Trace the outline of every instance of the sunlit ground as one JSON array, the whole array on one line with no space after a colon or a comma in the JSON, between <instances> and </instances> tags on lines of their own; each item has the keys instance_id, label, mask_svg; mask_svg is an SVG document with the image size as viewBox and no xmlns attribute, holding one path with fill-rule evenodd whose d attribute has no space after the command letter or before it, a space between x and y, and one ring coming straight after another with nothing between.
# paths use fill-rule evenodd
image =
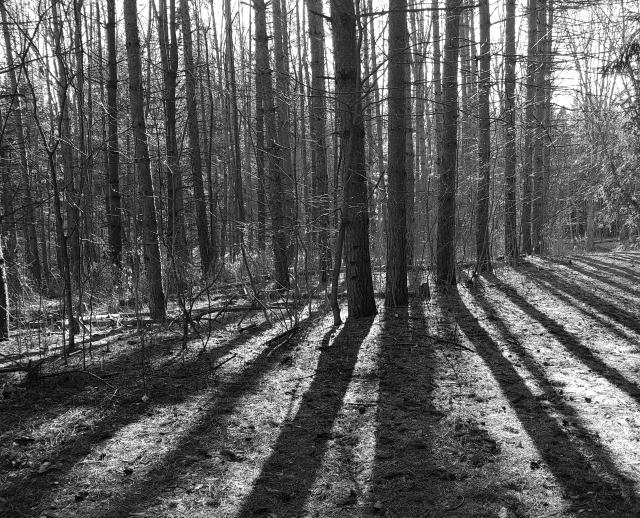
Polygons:
<instances>
[{"instance_id":1,"label":"sunlit ground","mask_svg":"<svg viewBox=\"0 0 640 518\"><path fill-rule=\"evenodd\" d=\"M72 384L50 383L44 393L20 392L18 401L3 402L1 496L2 516L495 516L637 516L640 469L638 405L640 401L638 253L618 257L602 254L573 259L571 264L535 260L517 271L504 267L455 293L397 310L385 311L381 300L379 316L332 329L330 316L303 318L301 329L291 341L269 342L282 328L257 327L250 333L237 334L232 323L220 327L206 352L148 354L145 378L128 378L118 393L87 377ZM139 369L143 359L115 347L104 368ZM114 387L123 380L108 378Z\"/></svg>"}]
</instances>

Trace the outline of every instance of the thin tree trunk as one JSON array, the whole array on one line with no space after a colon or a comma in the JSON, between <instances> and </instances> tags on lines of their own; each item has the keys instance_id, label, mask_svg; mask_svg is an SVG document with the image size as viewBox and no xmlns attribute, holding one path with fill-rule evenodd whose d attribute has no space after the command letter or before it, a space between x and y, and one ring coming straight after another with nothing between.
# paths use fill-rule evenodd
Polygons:
<instances>
[{"instance_id":1,"label":"thin tree trunk","mask_svg":"<svg viewBox=\"0 0 640 518\"><path fill-rule=\"evenodd\" d=\"M107 198L106 202L109 249L112 263L119 269L122 265L122 243L123 239L122 218L122 206L120 190L119 171L118 115L117 98L118 69L117 58L115 0L107 0L107 23L105 27L106 31L108 62L107 99L108 133L107 147L108 151Z\"/></svg>"},{"instance_id":2,"label":"thin tree trunk","mask_svg":"<svg viewBox=\"0 0 640 518\"><path fill-rule=\"evenodd\" d=\"M312 190L313 194L312 211L313 226L317 229L317 240L319 259L320 282L325 285L328 280L328 269L330 268L331 258L328 239L329 219L328 174L327 160L326 119L327 115L326 102L325 68L324 63L325 45L323 21L322 15L323 11L322 0L307 0L311 57L311 68L312 80L310 94L310 130L313 167Z\"/></svg>"},{"instance_id":3,"label":"thin tree trunk","mask_svg":"<svg viewBox=\"0 0 640 518\"><path fill-rule=\"evenodd\" d=\"M477 225L476 232L476 242L477 272L484 272L492 270L489 234L489 198L491 170L490 165L491 153L490 130L490 65L491 61L490 50L490 23L489 0L480 0L479 5L480 27L480 66L479 89L478 116L479 131L478 146L479 155L477 188L478 194L476 220Z\"/></svg>"},{"instance_id":4,"label":"thin tree trunk","mask_svg":"<svg viewBox=\"0 0 640 518\"><path fill-rule=\"evenodd\" d=\"M283 190L285 185L284 174L282 167L281 148L278 144L278 133L276 123L276 110L269 58L268 39L266 27L266 8L264 0L253 0L255 16L256 57L256 89L260 94L263 101L265 130L265 153L267 157L266 175L269 194L268 199L272 223L272 243L274 254L275 281L279 289L288 290L290 286L288 253L289 239L288 220L286 214L286 202Z\"/></svg>"},{"instance_id":5,"label":"thin tree trunk","mask_svg":"<svg viewBox=\"0 0 640 518\"><path fill-rule=\"evenodd\" d=\"M388 156L389 160L388 177L388 197L387 204L388 226L386 260L386 277L385 306L390 307L402 306L408 304L407 269L407 142L408 118L407 109L409 105L407 101L408 69L407 34L407 0L389 0L389 54L388 77Z\"/></svg>"},{"instance_id":6,"label":"thin tree trunk","mask_svg":"<svg viewBox=\"0 0 640 518\"><path fill-rule=\"evenodd\" d=\"M181 11L184 46L184 50L187 102L187 112L190 147L190 161L195 202L196 222L200 255L203 272L206 274L209 270L211 263L210 245L206 211L206 203L202 171L202 165L199 130L198 125L198 112L196 92L196 71L193 58L193 48L188 0L181 0ZM235 196L242 196L237 192Z\"/></svg>"},{"instance_id":7,"label":"thin tree trunk","mask_svg":"<svg viewBox=\"0 0 640 518\"><path fill-rule=\"evenodd\" d=\"M64 184L62 191L65 195L67 220L66 225L66 238L69 244L69 253L71 272L71 277L75 282L80 278L80 258L79 211L78 194L76 184L72 142L71 137L71 128L69 108L70 102L67 66L64 59L62 47L63 40L62 23L59 16L58 9L59 0L52 0L54 51L58 66L58 100L61 113L60 137Z\"/></svg>"},{"instance_id":8,"label":"thin tree trunk","mask_svg":"<svg viewBox=\"0 0 640 518\"><path fill-rule=\"evenodd\" d=\"M536 112L535 108L536 96L536 75L537 61L536 57L537 41L537 0L528 0L528 54L526 100L525 117L525 153L522 171L522 200L521 223L522 249L524 254L531 254L533 250L532 246L531 223L533 180L533 164L535 144L536 122L535 118Z\"/></svg>"},{"instance_id":9,"label":"thin tree trunk","mask_svg":"<svg viewBox=\"0 0 640 518\"><path fill-rule=\"evenodd\" d=\"M149 294L149 306L152 319L157 320L163 319L165 315L165 302L162 283L162 276L154 189L152 181L145 120L144 115L144 94L143 90L139 35L137 21L137 13L136 0L127 0L124 4L124 12L128 68L129 72L130 105L134 139L134 161L136 165L142 206L143 251Z\"/></svg>"},{"instance_id":10,"label":"thin tree trunk","mask_svg":"<svg viewBox=\"0 0 640 518\"><path fill-rule=\"evenodd\" d=\"M361 103L362 89L360 73L360 59L356 31L356 20L353 0L331 0L332 29L334 49L336 116L340 145L341 167L344 190L344 200L342 218L345 229L345 254L347 294L349 317L357 318L372 315L377 312L374 298L369 245L369 229L367 180L364 143L364 123Z\"/></svg>"},{"instance_id":11,"label":"thin tree trunk","mask_svg":"<svg viewBox=\"0 0 640 518\"><path fill-rule=\"evenodd\" d=\"M456 285L456 206L457 150L458 94L458 69L460 16L462 0L446 0L446 33L443 82L443 109L442 142L439 165L438 228L436 277L438 283L442 285Z\"/></svg>"},{"instance_id":12,"label":"thin tree trunk","mask_svg":"<svg viewBox=\"0 0 640 518\"><path fill-rule=\"evenodd\" d=\"M517 229L516 172L517 159L516 148L516 105L515 101L516 69L515 21L516 5L516 0L506 0L505 51L505 76L504 80L505 96L505 170L504 174L505 178L504 193L505 217L504 223L505 229L505 257L508 262L513 265L517 264L519 255Z\"/></svg>"},{"instance_id":13,"label":"thin tree trunk","mask_svg":"<svg viewBox=\"0 0 640 518\"><path fill-rule=\"evenodd\" d=\"M547 0L537 0L536 10L537 14L536 62L535 83L535 123L533 168L532 233L531 237L533 252L540 255L543 251L544 245L543 239L544 211L543 199L544 193L544 148L545 144L544 131L544 124L546 108L544 85L545 87L546 51L546 37Z\"/></svg>"}]
</instances>

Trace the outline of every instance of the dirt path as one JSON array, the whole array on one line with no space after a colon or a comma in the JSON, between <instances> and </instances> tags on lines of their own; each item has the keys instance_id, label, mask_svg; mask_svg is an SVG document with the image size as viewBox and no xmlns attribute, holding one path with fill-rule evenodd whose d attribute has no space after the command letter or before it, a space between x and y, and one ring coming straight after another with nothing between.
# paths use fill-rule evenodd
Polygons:
<instances>
[{"instance_id":1,"label":"dirt path","mask_svg":"<svg viewBox=\"0 0 640 518\"><path fill-rule=\"evenodd\" d=\"M184 352L166 336L150 334L143 349L138 336L109 336L109 353L97 352L89 370L103 380L82 373L47 379L40 385L0 401L0 516L101 517L147 516L224 517L368 517L639 517L640 477L640 253L590 255L557 262L535 259L517 270L501 268L493 275L460 285L458 292L396 311L381 311L375 319L354 321L334 330L329 316L311 315L286 339L269 341L284 329L260 324L259 316L241 333L232 320L220 322L206 348L195 342Z\"/></svg>"}]
</instances>

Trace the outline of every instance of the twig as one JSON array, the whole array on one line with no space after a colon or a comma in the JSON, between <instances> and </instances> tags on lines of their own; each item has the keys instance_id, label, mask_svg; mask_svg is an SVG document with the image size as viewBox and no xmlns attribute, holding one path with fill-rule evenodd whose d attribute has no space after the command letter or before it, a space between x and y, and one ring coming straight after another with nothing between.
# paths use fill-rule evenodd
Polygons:
<instances>
[{"instance_id":1,"label":"twig","mask_svg":"<svg viewBox=\"0 0 640 518\"><path fill-rule=\"evenodd\" d=\"M236 357L238 356L235 353L231 355L231 356L224 360L220 362L214 366L210 369L210 372L212 372L218 369Z\"/></svg>"}]
</instances>

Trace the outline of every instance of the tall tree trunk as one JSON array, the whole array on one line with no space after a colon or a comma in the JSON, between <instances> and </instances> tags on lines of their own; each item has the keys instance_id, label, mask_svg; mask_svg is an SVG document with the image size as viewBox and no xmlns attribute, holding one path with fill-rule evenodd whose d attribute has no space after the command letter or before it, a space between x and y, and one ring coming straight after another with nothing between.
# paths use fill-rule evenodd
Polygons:
<instances>
[{"instance_id":1,"label":"tall tree trunk","mask_svg":"<svg viewBox=\"0 0 640 518\"><path fill-rule=\"evenodd\" d=\"M345 229L345 254L347 294L349 317L357 318L372 315L377 312L374 298L369 245L369 230L367 178L364 143L364 125L361 101L362 92L358 40L356 33L356 20L353 0L331 0L332 29L334 49L335 86L337 133L340 138L340 157L344 194L342 218Z\"/></svg>"},{"instance_id":2,"label":"tall tree trunk","mask_svg":"<svg viewBox=\"0 0 640 518\"><path fill-rule=\"evenodd\" d=\"M516 173L517 158L516 149L516 106L515 97L516 75L516 57L515 26L516 0L506 0L505 43L505 74L504 78L505 98L505 151L504 194L505 216L504 222L505 232L504 237L505 257L508 262L513 265L517 264L519 255L517 228Z\"/></svg>"},{"instance_id":3,"label":"tall tree trunk","mask_svg":"<svg viewBox=\"0 0 640 518\"><path fill-rule=\"evenodd\" d=\"M477 189L478 195L476 221L477 225L476 234L476 242L477 272L492 271L489 231L489 208L491 143L490 138L490 64L491 60L490 51L490 23L489 0L480 0L479 5L480 27L480 66L479 89L478 116L479 131L478 146L479 155Z\"/></svg>"},{"instance_id":4,"label":"tall tree trunk","mask_svg":"<svg viewBox=\"0 0 640 518\"><path fill-rule=\"evenodd\" d=\"M274 59L276 70L275 80L276 90L275 100L276 106L278 137L278 144L281 150L282 185L283 189L280 194L284 199L283 207L285 219L289 232L286 237L288 250L291 243L291 233L294 229L295 220L294 215L294 198L295 172L292 160L292 150L290 134L291 126L289 105L290 91L290 79L287 40L288 36L284 28L286 23L286 13L282 9L281 0L272 0L273 16L273 41Z\"/></svg>"},{"instance_id":5,"label":"tall tree trunk","mask_svg":"<svg viewBox=\"0 0 640 518\"><path fill-rule=\"evenodd\" d=\"M82 244L88 242L83 226L87 224L90 220L88 209L87 191L89 186L87 170L88 161L85 116L85 95L84 90L85 84L84 53L82 33L82 16L83 0L73 0L74 26L74 49L76 66L75 83L76 116L77 124L77 171L76 175L78 183L77 194L78 223L75 232L80 250L80 260L74 270L75 278L79 292L78 304L81 305L82 269L82 259L88 259L91 254L82 254L86 247ZM82 213L84 222L79 218ZM79 306L78 312L79 316L81 309Z\"/></svg>"},{"instance_id":6,"label":"tall tree trunk","mask_svg":"<svg viewBox=\"0 0 640 518\"><path fill-rule=\"evenodd\" d=\"M108 153L107 195L106 199L108 236L110 254L112 263L119 269L122 265L122 243L123 239L122 220L122 206L120 190L119 171L118 115L117 98L118 68L117 60L115 0L107 0L107 18L106 31L108 62L107 99L108 133L107 147Z\"/></svg>"},{"instance_id":7,"label":"tall tree trunk","mask_svg":"<svg viewBox=\"0 0 640 518\"><path fill-rule=\"evenodd\" d=\"M457 153L458 88L459 29L462 0L446 0L446 25L443 85L443 104L442 143L439 164L438 228L437 241L437 258L436 270L437 282L442 285L456 285L456 203Z\"/></svg>"},{"instance_id":8,"label":"tall tree trunk","mask_svg":"<svg viewBox=\"0 0 640 518\"><path fill-rule=\"evenodd\" d=\"M524 254L531 254L533 250L532 244L531 227L532 198L533 194L533 164L535 149L535 136L537 123L535 119L536 113L535 107L536 99L536 77L537 61L536 57L538 33L537 28L537 0L528 0L528 53L525 121L525 153L522 171L522 201L521 222L522 250Z\"/></svg>"},{"instance_id":9,"label":"tall tree trunk","mask_svg":"<svg viewBox=\"0 0 640 518\"><path fill-rule=\"evenodd\" d=\"M181 270L185 267L189 259L185 221L184 192L182 172L179 160L176 113L176 98L177 76L179 65L175 0L169 0L169 6L165 0L160 0L158 10L157 23L160 46L160 54L163 74L165 126L165 143L167 166L167 217L166 236L169 254L177 268ZM173 273L181 280L183 274L180 270ZM155 3L150 4L155 10ZM183 281L178 280L178 285Z\"/></svg>"},{"instance_id":10,"label":"tall tree trunk","mask_svg":"<svg viewBox=\"0 0 640 518\"><path fill-rule=\"evenodd\" d=\"M544 152L545 140L544 135L545 129L544 124L546 108L544 85L545 87L546 51L546 36L547 0L537 0L536 10L537 14L536 62L535 83L535 121L533 171L532 232L531 236L533 252L540 255L543 251L544 207L543 203L545 174L544 169Z\"/></svg>"},{"instance_id":11,"label":"tall tree trunk","mask_svg":"<svg viewBox=\"0 0 640 518\"><path fill-rule=\"evenodd\" d=\"M408 304L407 273L407 141L408 118L407 109L409 105L407 101L408 44L407 37L407 0L389 0L389 54L388 77L388 156L389 160L388 177L388 226L386 260L386 277L385 306L390 307L402 306Z\"/></svg>"},{"instance_id":12,"label":"tall tree trunk","mask_svg":"<svg viewBox=\"0 0 640 518\"><path fill-rule=\"evenodd\" d=\"M42 286L42 273L37 241L36 224L34 205L31 193L31 189L25 132L25 127L23 121L23 112L16 72L16 67L23 64L14 62L13 47L9 30L10 26L6 10L5 0L0 0L0 15L2 22L2 27L5 46L6 64L8 70L9 80L12 95L8 112L13 111L14 118L16 143L20 174L23 185L24 227L25 245L25 259L32 277L38 287Z\"/></svg>"},{"instance_id":13,"label":"tall tree trunk","mask_svg":"<svg viewBox=\"0 0 640 518\"><path fill-rule=\"evenodd\" d=\"M190 147L190 161L195 202L196 220L199 248L203 272L207 273L211 264L211 256L209 234L206 211L206 201L204 193L204 186L202 172L202 165L199 130L198 125L198 112L196 92L196 69L194 65L191 27L188 0L181 0L181 12L184 43L184 50L187 102L187 110ZM236 193L237 197L242 195Z\"/></svg>"},{"instance_id":14,"label":"tall tree trunk","mask_svg":"<svg viewBox=\"0 0 640 518\"><path fill-rule=\"evenodd\" d=\"M323 0L307 0L311 57L311 67L310 112L310 130L313 167L312 190L313 194L312 211L313 224L317 229L317 244L318 248L320 279L321 283L326 284L328 280L328 271L331 261L328 236L329 224L329 207L326 126L327 112L326 108L325 61L325 45L323 21Z\"/></svg>"},{"instance_id":15,"label":"tall tree trunk","mask_svg":"<svg viewBox=\"0 0 640 518\"><path fill-rule=\"evenodd\" d=\"M275 281L280 289L288 290L290 286L288 253L289 239L288 219L286 213L286 203L283 189L286 184L282 167L281 148L278 143L278 133L276 123L276 110L269 58L268 39L266 27L266 8L264 0L253 0L255 16L256 58L256 90L261 92L264 110L265 136L265 152L267 159L266 175L269 194L268 199L272 224L272 243L274 254Z\"/></svg>"},{"instance_id":16,"label":"tall tree trunk","mask_svg":"<svg viewBox=\"0 0 640 518\"><path fill-rule=\"evenodd\" d=\"M56 57L58 68L58 102L61 113L60 134L61 143L60 145L63 170L64 186L62 190L66 199L66 237L69 247L69 255L71 271L71 278L75 283L80 277L80 264L81 260L79 218L79 200L76 182L72 143L71 136L69 83L67 65L64 58L62 45L63 39L62 23L58 11L59 0L52 0L53 29L54 41L54 53Z\"/></svg>"},{"instance_id":17,"label":"tall tree trunk","mask_svg":"<svg viewBox=\"0 0 640 518\"><path fill-rule=\"evenodd\" d=\"M143 251L149 294L149 305L151 317L155 320L163 319L165 315L165 303L162 282L161 259L160 255L155 197L151 173L144 113L144 98L139 35L137 21L137 11L136 0L127 0L124 4L124 13L129 81L131 117L134 139L134 161L136 165L142 206Z\"/></svg>"}]
</instances>

